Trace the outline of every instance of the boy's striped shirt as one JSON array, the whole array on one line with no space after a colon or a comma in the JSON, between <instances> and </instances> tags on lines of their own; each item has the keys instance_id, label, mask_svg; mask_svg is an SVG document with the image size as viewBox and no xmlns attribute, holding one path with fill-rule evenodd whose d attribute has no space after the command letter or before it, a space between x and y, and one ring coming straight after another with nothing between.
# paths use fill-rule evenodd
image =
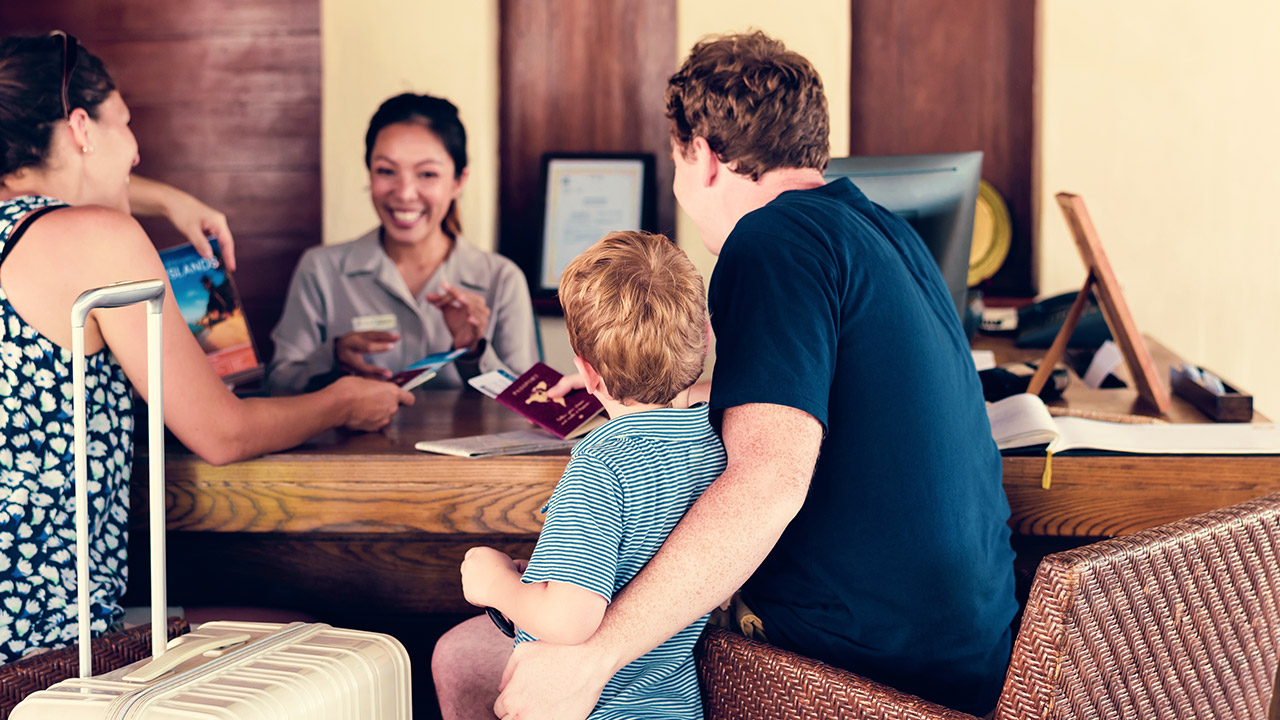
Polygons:
<instances>
[{"instance_id":1,"label":"boy's striped shirt","mask_svg":"<svg viewBox=\"0 0 1280 720\"><path fill-rule=\"evenodd\" d=\"M530 583L549 581L568 582L610 599L644 567L691 505L724 470L726 461L723 445L709 425L706 405L687 409L664 408L622 416L591 432L573 449L570 462L544 510L547 518L523 581ZM704 616L658 647L620 670L606 687L590 720L610 718L702 718L702 712L692 649L706 621ZM516 643L535 638L520 630Z\"/></svg>"}]
</instances>

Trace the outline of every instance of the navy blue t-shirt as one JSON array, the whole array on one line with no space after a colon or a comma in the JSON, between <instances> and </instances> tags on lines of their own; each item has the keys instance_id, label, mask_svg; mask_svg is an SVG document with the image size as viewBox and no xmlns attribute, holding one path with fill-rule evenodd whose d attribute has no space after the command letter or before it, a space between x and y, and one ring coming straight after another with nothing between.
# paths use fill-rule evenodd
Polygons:
<instances>
[{"instance_id":1,"label":"navy blue t-shirt","mask_svg":"<svg viewBox=\"0 0 1280 720\"><path fill-rule=\"evenodd\" d=\"M981 715L995 706L1007 667L1015 611L1013 565L1000 456L991 435L979 380L952 300L935 263L918 235L899 217L871 202L846 178L820 188L783 193L767 205L743 217L725 242L711 279L709 301L717 348L711 399L712 412L753 402L797 407L818 419L827 429L806 503L744 590L744 599L761 617L771 642L957 709Z\"/></svg>"}]
</instances>

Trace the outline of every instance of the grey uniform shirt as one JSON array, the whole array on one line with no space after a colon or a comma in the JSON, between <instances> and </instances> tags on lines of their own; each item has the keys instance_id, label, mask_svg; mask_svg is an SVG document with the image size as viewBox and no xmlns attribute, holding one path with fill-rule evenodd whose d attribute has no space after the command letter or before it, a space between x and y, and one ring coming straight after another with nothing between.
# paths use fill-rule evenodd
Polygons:
<instances>
[{"instance_id":1,"label":"grey uniform shirt","mask_svg":"<svg viewBox=\"0 0 1280 720\"><path fill-rule=\"evenodd\" d=\"M526 280L516 265L505 257L477 249L461 237L417 297L411 296L403 278L381 246L378 228L359 238L344 244L311 248L304 253L292 278L282 316L272 335L276 350L267 372L267 387L274 393L304 392L312 378L339 372L334 353L334 340L353 331L356 317L393 315L400 339L388 352L366 355L369 362L397 373L430 353L452 348L453 339L441 312L426 300L426 294L441 292L442 281L481 295L492 312L484 335L488 345L476 362L450 364L428 383L432 388L462 387L465 376L501 368L518 375L538 361L535 322Z\"/></svg>"}]
</instances>

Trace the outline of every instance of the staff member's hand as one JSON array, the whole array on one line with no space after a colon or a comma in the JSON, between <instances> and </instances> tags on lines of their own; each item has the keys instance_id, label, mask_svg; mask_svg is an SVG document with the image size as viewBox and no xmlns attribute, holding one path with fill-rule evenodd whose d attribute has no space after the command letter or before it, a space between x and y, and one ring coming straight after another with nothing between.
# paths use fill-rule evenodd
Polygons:
<instances>
[{"instance_id":1,"label":"staff member's hand","mask_svg":"<svg viewBox=\"0 0 1280 720\"><path fill-rule=\"evenodd\" d=\"M477 348L490 319L491 312L482 296L457 287L445 281L441 283L443 292L427 294L426 299L441 311L454 340L453 347L457 349L466 349L474 352Z\"/></svg>"},{"instance_id":2,"label":"staff member's hand","mask_svg":"<svg viewBox=\"0 0 1280 720\"><path fill-rule=\"evenodd\" d=\"M348 333L338 338L334 346L335 357L342 370L348 374L369 378L382 379L389 379L393 374L390 370L376 366L366 361L365 355L385 352L392 348L400 337L398 333L386 331L363 331Z\"/></svg>"}]
</instances>

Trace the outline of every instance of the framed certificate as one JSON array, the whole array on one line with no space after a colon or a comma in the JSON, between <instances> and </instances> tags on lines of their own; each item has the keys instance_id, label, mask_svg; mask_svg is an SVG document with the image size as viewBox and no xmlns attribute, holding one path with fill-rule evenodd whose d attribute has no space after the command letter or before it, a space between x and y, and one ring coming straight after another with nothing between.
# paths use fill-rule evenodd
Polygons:
<instances>
[{"instance_id":1,"label":"framed certificate","mask_svg":"<svg viewBox=\"0 0 1280 720\"><path fill-rule=\"evenodd\" d=\"M541 309L556 310L559 306L555 296L562 272L574 258L608 233L621 230L652 230L655 222L654 159L652 154L551 154L542 157L543 219L542 240L535 283L531 283L535 304Z\"/></svg>"}]
</instances>

